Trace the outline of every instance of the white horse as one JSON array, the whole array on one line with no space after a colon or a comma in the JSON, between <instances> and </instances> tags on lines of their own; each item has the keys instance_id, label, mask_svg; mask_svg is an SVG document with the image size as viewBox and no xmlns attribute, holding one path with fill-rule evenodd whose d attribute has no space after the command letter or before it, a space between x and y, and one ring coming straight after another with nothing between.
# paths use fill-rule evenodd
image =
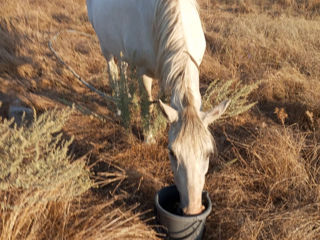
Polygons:
<instances>
[{"instance_id":1,"label":"white horse","mask_svg":"<svg viewBox=\"0 0 320 240\"><path fill-rule=\"evenodd\" d=\"M144 85L150 100L152 101L151 89L152 85L152 78L160 81L162 91L171 94L171 101L170 106L160 101L160 105L170 123L168 148L171 165L174 175L174 180L180 194L180 205L185 215L199 214L203 210L202 201L202 193L205 181L205 175L208 169L210 155L214 149L214 140L208 129L208 125L221 116L227 108L229 101L224 101L212 110L208 112L201 112L201 97L199 89L199 67L204 54L206 43L198 11L197 1L193 0L87 0L88 15L91 22L99 39L102 51L107 61L110 72L116 67L113 57L119 58L122 52L122 59L131 64L135 65L142 76Z\"/></svg>"}]
</instances>

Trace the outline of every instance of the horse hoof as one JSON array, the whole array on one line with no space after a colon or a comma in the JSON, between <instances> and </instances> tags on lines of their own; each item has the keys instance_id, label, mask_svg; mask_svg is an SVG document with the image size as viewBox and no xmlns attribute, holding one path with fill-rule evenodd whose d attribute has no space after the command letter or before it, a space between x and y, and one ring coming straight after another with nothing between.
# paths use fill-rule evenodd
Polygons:
<instances>
[{"instance_id":1,"label":"horse hoof","mask_svg":"<svg viewBox=\"0 0 320 240\"><path fill-rule=\"evenodd\" d=\"M153 135L151 133L149 134L145 137L144 143L145 142L147 144L152 144L156 143L156 141Z\"/></svg>"}]
</instances>

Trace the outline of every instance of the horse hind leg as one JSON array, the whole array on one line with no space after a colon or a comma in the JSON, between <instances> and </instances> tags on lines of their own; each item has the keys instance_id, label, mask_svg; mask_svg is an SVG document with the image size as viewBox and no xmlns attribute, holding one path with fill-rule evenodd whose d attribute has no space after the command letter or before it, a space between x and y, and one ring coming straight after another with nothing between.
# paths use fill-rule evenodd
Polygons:
<instances>
[{"instance_id":1,"label":"horse hind leg","mask_svg":"<svg viewBox=\"0 0 320 240\"><path fill-rule=\"evenodd\" d=\"M153 79L145 75L142 75L142 80L144 88L146 91L148 98L147 100L149 101L148 105L149 119L146 120L149 121L147 125L148 125L147 129L144 130L145 140L145 142L149 144L151 143L155 143L155 139L153 135L153 132L151 127L151 123L150 123L153 110L153 106L152 101L153 101L152 92L152 83Z\"/></svg>"},{"instance_id":2,"label":"horse hind leg","mask_svg":"<svg viewBox=\"0 0 320 240\"><path fill-rule=\"evenodd\" d=\"M114 58L109 56L110 57L106 57L107 62L107 66L109 79L109 83L111 87L115 97L118 99L120 97L119 78L119 73L117 65L115 62ZM121 110L120 110L117 105L117 116L121 116Z\"/></svg>"},{"instance_id":3,"label":"horse hind leg","mask_svg":"<svg viewBox=\"0 0 320 240\"><path fill-rule=\"evenodd\" d=\"M118 91L119 86L118 82L119 76L118 68L114 58L112 57L108 57L107 59L106 57L108 70L109 79L111 86L114 92L117 93Z\"/></svg>"},{"instance_id":4,"label":"horse hind leg","mask_svg":"<svg viewBox=\"0 0 320 240\"><path fill-rule=\"evenodd\" d=\"M109 82L112 89L114 95L117 100L116 101L120 99L121 98L123 93L123 89L121 89L120 82L123 76L126 78L127 76L127 70L128 66L127 63L120 61L119 63L112 55L108 54L104 54L107 61L107 65L109 78ZM117 103L117 116L121 116L122 112ZM130 93L127 93L129 98L131 98ZM120 72L119 74L119 67L121 71Z\"/></svg>"},{"instance_id":5,"label":"horse hind leg","mask_svg":"<svg viewBox=\"0 0 320 240\"><path fill-rule=\"evenodd\" d=\"M149 107L149 114L151 114L153 110L153 104L151 104L153 100L152 93L152 83L153 79L145 75L142 76L143 84L143 85L147 93L148 97L148 101L150 102Z\"/></svg>"}]
</instances>

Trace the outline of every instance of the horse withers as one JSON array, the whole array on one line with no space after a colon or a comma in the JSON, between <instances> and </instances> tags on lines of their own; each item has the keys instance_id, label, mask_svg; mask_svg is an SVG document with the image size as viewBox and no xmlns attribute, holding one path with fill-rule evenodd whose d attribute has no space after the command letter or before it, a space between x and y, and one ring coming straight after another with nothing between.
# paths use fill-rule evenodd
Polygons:
<instances>
[{"instance_id":1,"label":"horse withers","mask_svg":"<svg viewBox=\"0 0 320 240\"><path fill-rule=\"evenodd\" d=\"M202 202L202 193L209 164L209 158L214 150L214 140L207 126L221 116L229 104L226 100L208 112L201 111L201 97L199 87L199 66L202 60L206 46L205 39L199 15L197 2L193 0L87 0L88 15L98 37L102 51L108 63L109 72L114 72L115 67L114 58L119 58L121 53L121 59L135 66L141 76L150 101L152 101L151 89L153 79L158 79L163 93L172 95L170 105L164 103L160 101L160 105L170 124L168 145L170 162L174 175L174 180L180 195L181 207L185 215L199 214L203 209Z\"/></svg>"}]
</instances>

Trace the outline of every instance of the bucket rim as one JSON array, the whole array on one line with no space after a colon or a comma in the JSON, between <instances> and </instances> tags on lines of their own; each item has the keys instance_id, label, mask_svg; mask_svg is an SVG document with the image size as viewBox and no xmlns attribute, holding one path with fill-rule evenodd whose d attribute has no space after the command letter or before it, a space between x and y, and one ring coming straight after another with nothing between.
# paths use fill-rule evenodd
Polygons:
<instances>
[{"instance_id":1,"label":"bucket rim","mask_svg":"<svg viewBox=\"0 0 320 240\"><path fill-rule=\"evenodd\" d=\"M190 222L190 220L197 221L205 221L208 215L211 213L212 209L212 204L211 200L207 191L203 191L202 193L206 200L208 206L206 208L203 212L197 215L188 215L182 216L174 214L168 211L161 206L159 202L159 195L162 190L166 189L173 188L177 189L175 185L170 185L172 186L167 186L162 188L156 193L155 198L155 204L158 212L159 210L163 213L168 217L175 219L179 221L188 222Z\"/></svg>"}]
</instances>

